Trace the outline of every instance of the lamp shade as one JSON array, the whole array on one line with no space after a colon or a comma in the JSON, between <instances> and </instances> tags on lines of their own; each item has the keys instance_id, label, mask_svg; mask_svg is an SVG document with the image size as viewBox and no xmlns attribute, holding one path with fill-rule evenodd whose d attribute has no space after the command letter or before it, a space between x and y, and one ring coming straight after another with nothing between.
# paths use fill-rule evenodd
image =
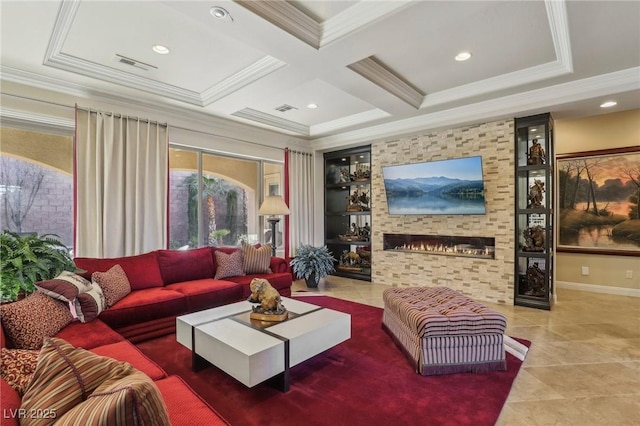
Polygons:
<instances>
[{"instance_id":1,"label":"lamp shade","mask_svg":"<svg viewBox=\"0 0 640 426\"><path fill-rule=\"evenodd\" d=\"M290 212L282 197L278 195L272 195L266 197L263 202L259 210L259 215L288 215Z\"/></svg>"}]
</instances>

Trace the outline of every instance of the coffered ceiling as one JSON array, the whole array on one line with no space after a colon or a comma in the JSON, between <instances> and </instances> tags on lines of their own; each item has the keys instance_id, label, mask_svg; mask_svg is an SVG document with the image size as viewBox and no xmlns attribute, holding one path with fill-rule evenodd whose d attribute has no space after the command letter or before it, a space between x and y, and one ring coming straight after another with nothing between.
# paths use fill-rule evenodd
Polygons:
<instances>
[{"instance_id":1,"label":"coffered ceiling","mask_svg":"<svg viewBox=\"0 0 640 426\"><path fill-rule=\"evenodd\" d=\"M1 80L89 97L108 97L138 104L215 116L329 145L478 120L550 111L558 118L640 108L640 2L590 1L305 1L11 1L1 0ZM614 98L619 104L606 112L600 108L600 103ZM462 51L471 52L471 59L460 63L453 58ZM155 45L167 46L169 53L162 56L151 49ZM229 14L217 20L214 8L222 8Z\"/></svg>"}]
</instances>

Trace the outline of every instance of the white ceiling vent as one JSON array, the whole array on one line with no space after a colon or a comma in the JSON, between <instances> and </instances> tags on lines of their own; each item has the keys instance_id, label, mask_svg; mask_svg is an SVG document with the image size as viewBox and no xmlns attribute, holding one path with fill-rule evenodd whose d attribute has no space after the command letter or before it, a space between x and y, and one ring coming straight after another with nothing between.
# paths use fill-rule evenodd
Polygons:
<instances>
[{"instance_id":1,"label":"white ceiling vent","mask_svg":"<svg viewBox=\"0 0 640 426\"><path fill-rule=\"evenodd\" d=\"M287 104L284 104L274 109L280 112L286 112L292 110L297 110L298 108L292 106Z\"/></svg>"},{"instance_id":2,"label":"white ceiling vent","mask_svg":"<svg viewBox=\"0 0 640 426\"><path fill-rule=\"evenodd\" d=\"M116 53L114 60L122 64L128 65L143 70L147 71L150 69L158 69L157 67L150 64L145 63Z\"/></svg>"}]
</instances>

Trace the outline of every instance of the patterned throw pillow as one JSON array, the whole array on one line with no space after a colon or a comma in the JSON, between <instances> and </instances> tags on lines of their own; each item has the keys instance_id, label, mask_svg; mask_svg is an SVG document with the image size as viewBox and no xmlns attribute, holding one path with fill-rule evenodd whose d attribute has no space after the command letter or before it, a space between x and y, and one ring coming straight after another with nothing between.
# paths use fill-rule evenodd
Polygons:
<instances>
[{"instance_id":1,"label":"patterned throw pillow","mask_svg":"<svg viewBox=\"0 0 640 426\"><path fill-rule=\"evenodd\" d=\"M170 424L166 406L159 390L153 381L143 373L132 368L130 372L120 378L112 379L104 382L88 397L86 401L74 407L56 421L55 425L85 425L89 424L112 425L155 425L162 426Z\"/></svg>"},{"instance_id":2,"label":"patterned throw pillow","mask_svg":"<svg viewBox=\"0 0 640 426\"><path fill-rule=\"evenodd\" d=\"M245 274L252 274L271 273L270 265L271 257L271 244L267 244L259 248L257 248L253 245L242 242L243 264L243 269Z\"/></svg>"},{"instance_id":3,"label":"patterned throw pillow","mask_svg":"<svg viewBox=\"0 0 640 426\"><path fill-rule=\"evenodd\" d=\"M69 302L76 298L78 294L86 292L91 289L91 282L80 276L72 272L64 271L54 279L42 281L35 283L36 288L40 291L49 296L66 302Z\"/></svg>"},{"instance_id":4,"label":"patterned throw pillow","mask_svg":"<svg viewBox=\"0 0 640 426\"><path fill-rule=\"evenodd\" d=\"M216 270L215 279L220 279L233 276L241 276L245 275L242 262L242 250L237 250L230 254L225 253L216 249L215 254L217 266Z\"/></svg>"},{"instance_id":5,"label":"patterned throw pillow","mask_svg":"<svg viewBox=\"0 0 640 426\"><path fill-rule=\"evenodd\" d=\"M13 349L1 348L0 353L0 374L2 378L22 396L32 378L36 368L39 351L35 350Z\"/></svg>"},{"instance_id":6,"label":"patterned throw pillow","mask_svg":"<svg viewBox=\"0 0 640 426\"><path fill-rule=\"evenodd\" d=\"M52 298L40 292L36 292L19 301L0 305L0 314L5 332L15 347L19 349L40 349L45 337L53 336L72 321L73 317L69 309L68 304Z\"/></svg>"},{"instance_id":7,"label":"patterned throw pillow","mask_svg":"<svg viewBox=\"0 0 640 426\"><path fill-rule=\"evenodd\" d=\"M45 343L40 353L38 362L33 378L24 395L21 408L28 412L45 409L56 415L56 424L169 424L166 408L157 388L150 379L127 363L96 355L81 348L75 348L64 340L50 337ZM21 420L21 425L45 424L42 419L28 417ZM92 415L98 415L103 421L87 418Z\"/></svg>"},{"instance_id":8,"label":"patterned throw pillow","mask_svg":"<svg viewBox=\"0 0 640 426\"><path fill-rule=\"evenodd\" d=\"M120 265L116 265L105 272L94 272L92 275L92 283L100 287L104 295L106 302L106 306L110 307L123 298L131 292L131 287L126 274Z\"/></svg>"},{"instance_id":9,"label":"patterned throw pillow","mask_svg":"<svg viewBox=\"0 0 640 426\"><path fill-rule=\"evenodd\" d=\"M79 294L74 301L74 305L77 317L81 322L85 323L97 318L99 314L107 308L106 299L99 285L93 285L91 290L85 293Z\"/></svg>"}]
</instances>

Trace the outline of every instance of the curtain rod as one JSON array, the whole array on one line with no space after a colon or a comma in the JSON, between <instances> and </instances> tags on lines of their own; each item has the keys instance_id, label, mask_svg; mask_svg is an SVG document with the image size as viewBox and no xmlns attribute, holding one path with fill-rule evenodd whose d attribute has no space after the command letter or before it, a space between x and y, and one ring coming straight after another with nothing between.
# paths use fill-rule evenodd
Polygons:
<instances>
[{"instance_id":1,"label":"curtain rod","mask_svg":"<svg viewBox=\"0 0 640 426\"><path fill-rule=\"evenodd\" d=\"M293 153L305 155L312 156L314 155L312 153L300 151L289 148L286 148L288 151Z\"/></svg>"},{"instance_id":2,"label":"curtain rod","mask_svg":"<svg viewBox=\"0 0 640 426\"><path fill-rule=\"evenodd\" d=\"M152 124L156 124L162 126L169 127L167 123L162 123L157 121L144 118L136 117L108 111L103 111L95 109L88 107L81 107L76 104L75 108L81 110L86 111L90 113L92 112L104 114L118 118L130 119L134 119L142 122Z\"/></svg>"}]
</instances>

